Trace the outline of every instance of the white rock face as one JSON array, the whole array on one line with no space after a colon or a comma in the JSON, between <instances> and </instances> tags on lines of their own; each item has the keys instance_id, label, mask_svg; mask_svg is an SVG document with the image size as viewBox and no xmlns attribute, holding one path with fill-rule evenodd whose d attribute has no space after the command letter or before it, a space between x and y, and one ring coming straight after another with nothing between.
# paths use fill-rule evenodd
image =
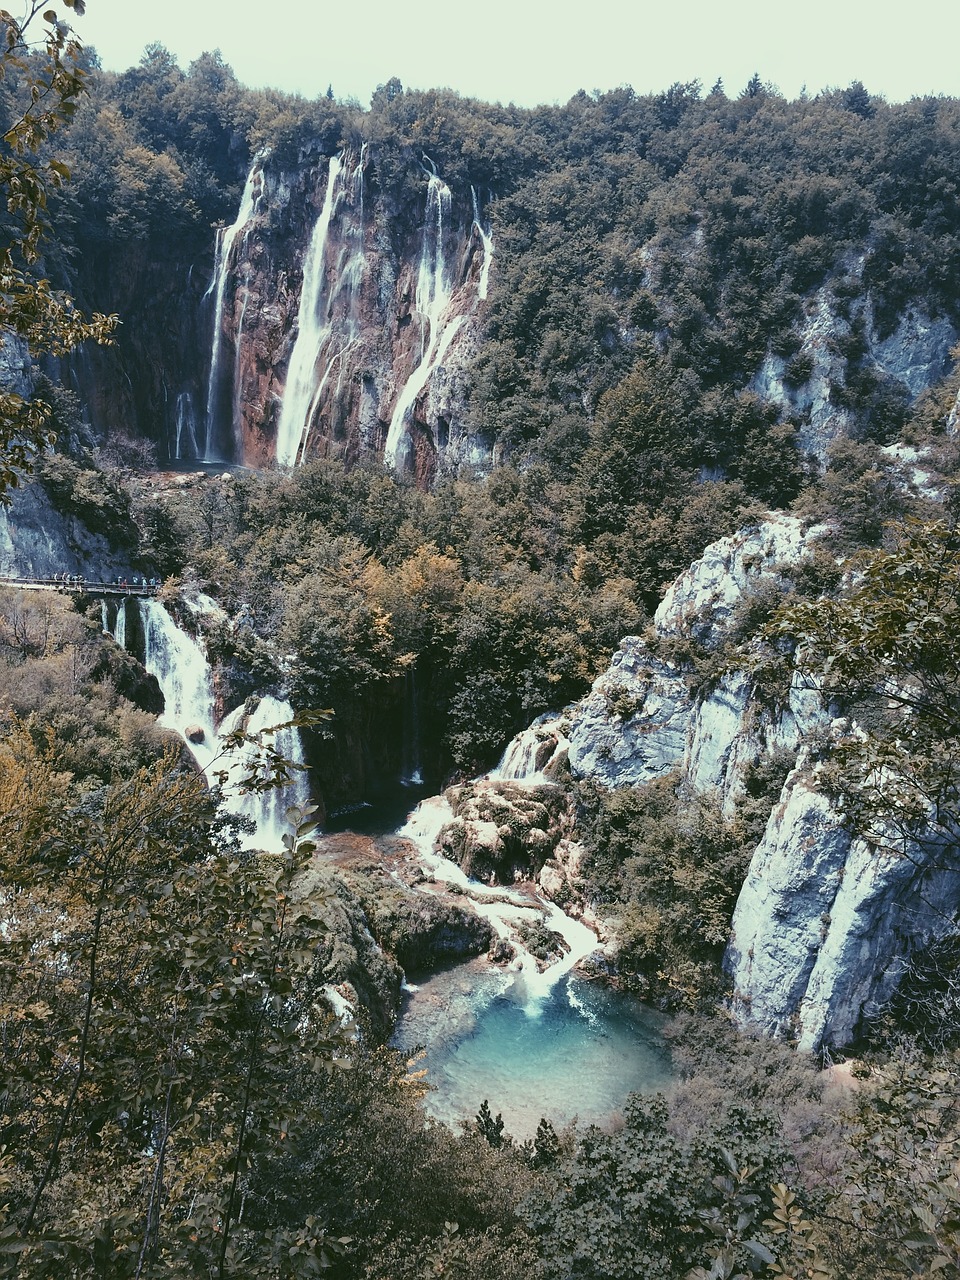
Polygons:
<instances>
[{"instance_id":1,"label":"white rock face","mask_svg":"<svg viewBox=\"0 0 960 1280\"><path fill-rule=\"evenodd\" d=\"M634 785L662 777L678 765L684 755L693 702L683 676L674 665L657 660L647 650L639 637L625 637L608 670L597 679L589 695L577 705L571 718L569 760L574 775L593 777L608 787Z\"/></svg>"},{"instance_id":2,"label":"white rock face","mask_svg":"<svg viewBox=\"0 0 960 1280\"><path fill-rule=\"evenodd\" d=\"M960 901L960 875L873 851L845 831L828 797L817 789L815 770L801 753L756 850L736 908L725 965L734 986L733 1011L739 1022L795 1041L804 1050L849 1043L861 1021L889 997L899 980L906 955L945 933L951 918L935 904ZM697 790L716 789L725 817L735 816L749 768L779 752L798 753L807 734L828 724L818 690L795 673L786 705L774 712L756 699L748 671L728 670L705 697L694 696L678 668L654 656L639 637L628 637L587 697L568 713L571 771L611 787L642 784L676 770ZM806 555L817 530L805 530L796 518L780 515L714 544L669 589L654 618L659 636L691 635L709 650L722 644L740 602L764 580L773 580Z\"/></svg>"},{"instance_id":3,"label":"white rock face","mask_svg":"<svg viewBox=\"0 0 960 1280\"><path fill-rule=\"evenodd\" d=\"M906 955L951 930L950 911L941 908L960 897L960 871L925 865L931 860L918 848L913 859L875 850L843 830L827 798L817 791L813 774L802 765L791 774L754 857L735 910L725 966L733 982L733 1010L738 1020L765 1033L795 1038L801 1050L813 1051L824 1045L842 1046L850 1042L863 1016L873 1014L893 992L902 972Z\"/></svg>"},{"instance_id":4,"label":"white rock face","mask_svg":"<svg viewBox=\"0 0 960 1280\"><path fill-rule=\"evenodd\" d=\"M816 456L822 463L826 461L827 448L833 439L848 434L855 420L851 411L831 403L832 386L844 386L847 363L837 351L837 340L850 334L850 324L837 314L836 302L829 287L823 286L807 304L807 313L801 332L800 355L808 359L811 371L806 382L796 387L785 381L786 363L782 358L768 353L750 385L752 391L780 406L782 414L796 418L801 424L798 441L802 451Z\"/></svg>"},{"instance_id":5,"label":"white rock face","mask_svg":"<svg viewBox=\"0 0 960 1280\"><path fill-rule=\"evenodd\" d=\"M12 577L51 577L56 573L66 572L82 574L92 581L108 581L117 576L133 576L133 570L128 557L111 548L105 537L88 528L77 516L58 512L40 483L28 483L10 493L10 508L0 508L0 575Z\"/></svg>"},{"instance_id":6,"label":"white rock face","mask_svg":"<svg viewBox=\"0 0 960 1280\"><path fill-rule=\"evenodd\" d=\"M799 448L825 464L830 443L837 438L850 434L857 421L854 413L831 402L831 389L845 387L847 376L847 361L840 351L843 341L851 336L851 327L829 284L825 284L806 302L806 316L801 328L799 354L809 362L810 376L799 386L786 381L786 360L769 352L749 385L752 392L778 405L782 413L799 421ZM882 339L877 335L870 297L853 305L852 311L864 320L867 343L867 362L886 377L900 383L910 401L940 380L949 369L951 350L958 336L950 322L944 319L934 320L920 308L910 308L900 319L895 332ZM849 274L859 277L863 271L863 257L848 262Z\"/></svg>"},{"instance_id":7,"label":"white rock face","mask_svg":"<svg viewBox=\"0 0 960 1280\"><path fill-rule=\"evenodd\" d=\"M755 706L750 675L738 670L727 672L705 698L694 698L680 669L652 655L640 637L627 637L588 695L569 713L569 763L575 776L589 776L610 787L643 784L678 768L696 789L718 788L725 812L733 814L745 770L765 754L799 748L801 734L822 719L819 697L796 676L788 705L775 716ZM760 524L713 543L699 560L673 583L655 614L654 627L660 637L689 634L709 648L720 643L737 605L764 579L776 580L779 569L800 561L821 529L806 530L797 518L778 513Z\"/></svg>"},{"instance_id":8,"label":"white rock face","mask_svg":"<svg viewBox=\"0 0 960 1280\"><path fill-rule=\"evenodd\" d=\"M948 415L946 423L946 430L948 435L955 438L960 432L960 391L958 391L957 398Z\"/></svg>"},{"instance_id":9,"label":"white rock face","mask_svg":"<svg viewBox=\"0 0 960 1280\"><path fill-rule=\"evenodd\" d=\"M16 334L6 333L0 341L0 386L9 391L26 398L32 394L34 382L30 354L26 342Z\"/></svg>"},{"instance_id":10,"label":"white rock face","mask_svg":"<svg viewBox=\"0 0 960 1280\"><path fill-rule=\"evenodd\" d=\"M913 399L943 377L950 367L950 352L957 339L957 334L951 323L945 319L933 319L919 308L912 308L902 315L894 332L881 341L871 331L870 356L881 370L904 385Z\"/></svg>"},{"instance_id":11,"label":"white rock face","mask_svg":"<svg viewBox=\"0 0 960 1280\"><path fill-rule=\"evenodd\" d=\"M759 524L719 540L707 547L702 556L669 587L654 616L654 625L658 634L666 636L690 632L699 642L710 645L720 641L734 611L747 593L756 587L762 577L773 578L778 564L795 564L808 552L811 542L824 531L822 525L808 529L795 517L782 513L775 513Z\"/></svg>"}]
</instances>

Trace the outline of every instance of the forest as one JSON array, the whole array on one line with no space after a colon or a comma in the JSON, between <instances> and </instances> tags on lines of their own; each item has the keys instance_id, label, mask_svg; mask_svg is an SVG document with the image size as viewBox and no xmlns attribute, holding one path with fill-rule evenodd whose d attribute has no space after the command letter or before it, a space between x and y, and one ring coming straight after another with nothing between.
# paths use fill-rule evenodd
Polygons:
<instances>
[{"instance_id":1,"label":"forest","mask_svg":"<svg viewBox=\"0 0 960 1280\"><path fill-rule=\"evenodd\" d=\"M742 670L769 707L784 705L799 670L859 732L805 743L845 824L880 857L956 862L960 717L957 340L960 330L960 102L940 97L890 105L859 84L790 102L755 76L742 92L682 83L645 97L623 87L528 111L383 84L369 105L245 89L217 52L183 68L158 44L124 74L105 73L60 17L33 8L40 47L4 12L0 112L4 125L0 327L30 352L32 383L0 394L0 499L40 490L53 511L102 537L133 571L163 578L162 601L188 627L190 595L213 597L224 618L204 636L224 706L282 684L300 717L317 803L292 813L282 851L250 850L248 823L220 807L178 738L157 724L163 696L140 662L107 632L97 599L0 585L0 1275L31 1278L290 1277L611 1280L960 1276L959 902L941 901L937 941L912 955L896 992L849 1044L810 1054L732 1025L724 953L737 898L795 759L773 749L751 767L734 814L672 773L642 785L610 788L567 771L557 783L585 850L578 892L617 940L610 982L663 1010L676 1079L666 1094L631 1096L608 1126L541 1122L533 1139L509 1134L493 1096L455 1131L427 1117L419 1064L389 1046L401 970L414 955L429 969L434 921L362 872L316 856L328 810L365 795L372 776L397 766L405 702L415 686L425 773L438 789L489 771L514 733L585 696L624 636L636 636L700 698ZM290 163L369 145L383 229L405 227L425 153L451 183L486 193L497 257L464 399L470 429L490 447L486 463L443 469L423 485L342 440L293 468L218 468L173 475L154 419L115 420L109 394L87 403L85 365L133 386L138 352L162 346L163 281L212 267L214 228L233 220L253 157L263 149ZM719 538L759 523L776 511L820 532L803 564L743 595L717 642L695 629L667 636L653 622L666 587ZM917 319L953 341L929 354L920 379L890 355L917 337ZM827 402L844 426L828 439L803 388L829 365ZM284 780L289 764L258 739L266 766L246 780L252 790ZM345 979L364 995L346 1019L324 993ZM809 330L827 296L833 325L814 349ZM768 396L758 372L775 360L784 395Z\"/></svg>"}]
</instances>

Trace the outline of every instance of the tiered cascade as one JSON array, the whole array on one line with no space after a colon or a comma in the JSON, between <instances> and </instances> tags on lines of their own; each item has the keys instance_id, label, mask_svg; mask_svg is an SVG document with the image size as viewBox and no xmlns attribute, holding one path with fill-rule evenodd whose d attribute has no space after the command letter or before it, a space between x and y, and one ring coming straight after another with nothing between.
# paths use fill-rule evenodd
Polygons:
<instances>
[{"instance_id":1,"label":"tiered cascade","mask_svg":"<svg viewBox=\"0 0 960 1280\"><path fill-rule=\"evenodd\" d=\"M298 728L288 724L294 713L288 701L264 694L250 713L244 703L216 725L214 677L202 642L179 626L161 602L153 599L127 600L120 603L113 636L123 646L126 638L126 608L140 608L144 643L144 667L158 680L166 705L159 723L181 735L209 783L220 785L224 810L252 821L254 830L243 842L249 847L273 851L280 850L284 833L290 829L285 814L290 807L299 808L310 802L310 785ZM289 784L260 792L241 789L240 782L257 769L257 750L250 741L234 747L229 737L239 731L251 740L278 726L284 726L268 737L273 747L294 765Z\"/></svg>"}]
</instances>

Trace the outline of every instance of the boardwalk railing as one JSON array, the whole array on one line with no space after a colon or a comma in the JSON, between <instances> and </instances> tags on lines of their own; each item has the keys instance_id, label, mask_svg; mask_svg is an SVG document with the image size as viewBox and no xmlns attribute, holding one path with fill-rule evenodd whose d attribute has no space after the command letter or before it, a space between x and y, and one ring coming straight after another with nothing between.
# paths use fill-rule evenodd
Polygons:
<instances>
[{"instance_id":1,"label":"boardwalk railing","mask_svg":"<svg viewBox=\"0 0 960 1280\"><path fill-rule=\"evenodd\" d=\"M82 575L59 574L44 578L14 577L0 574L0 585L26 589L53 590L64 593L104 596L153 596L159 592L162 582L159 578L147 578L137 575L127 578L117 578L109 582L87 580Z\"/></svg>"}]
</instances>

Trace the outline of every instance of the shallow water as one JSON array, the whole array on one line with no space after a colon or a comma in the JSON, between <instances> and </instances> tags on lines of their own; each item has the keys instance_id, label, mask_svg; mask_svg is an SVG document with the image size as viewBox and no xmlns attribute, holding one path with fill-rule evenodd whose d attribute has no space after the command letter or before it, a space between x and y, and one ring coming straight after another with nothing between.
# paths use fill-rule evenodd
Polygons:
<instances>
[{"instance_id":1,"label":"shallow water","mask_svg":"<svg viewBox=\"0 0 960 1280\"><path fill-rule=\"evenodd\" d=\"M669 1085L672 1076L669 1057L661 1037L662 1016L626 996L574 976L565 976L542 998L530 998L519 974L484 969L482 963L472 963L438 974L410 992L393 1042L406 1053L428 1045L416 1068L425 1070L432 1089L423 1102L427 1113L455 1128L462 1119L473 1119L486 1098L493 1114L502 1113L507 1131L520 1140L532 1137L542 1116L558 1127L575 1119L601 1125L614 1119L630 1092L654 1092Z\"/></svg>"}]
</instances>

